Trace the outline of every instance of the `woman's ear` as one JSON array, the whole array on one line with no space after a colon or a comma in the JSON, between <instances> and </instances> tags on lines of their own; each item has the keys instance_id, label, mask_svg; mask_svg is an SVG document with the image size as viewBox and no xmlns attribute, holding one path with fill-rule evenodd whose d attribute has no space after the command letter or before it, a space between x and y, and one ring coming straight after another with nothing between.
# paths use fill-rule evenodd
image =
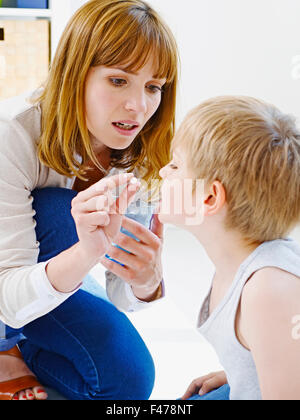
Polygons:
<instances>
[{"instance_id":1,"label":"woman's ear","mask_svg":"<svg viewBox=\"0 0 300 420\"><path fill-rule=\"evenodd\" d=\"M218 213L223 207L226 202L226 194L224 186L218 181L214 181L208 189L206 193L206 196L204 202L204 215L206 216L210 216Z\"/></svg>"}]
</instances>

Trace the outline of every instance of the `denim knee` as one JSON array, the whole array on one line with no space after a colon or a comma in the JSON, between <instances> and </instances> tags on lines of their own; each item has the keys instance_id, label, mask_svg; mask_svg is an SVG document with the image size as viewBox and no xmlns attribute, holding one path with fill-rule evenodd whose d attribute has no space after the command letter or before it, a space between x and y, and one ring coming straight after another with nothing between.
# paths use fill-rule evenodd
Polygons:
<instances>
[{"instance_id":1,"label":"denim knee","mask_svg":"<svg viewBox=\"0 0 300 420\"><path fill-rule=\"evenodd\" d=\"M155 381L155 368L152 356L141 339L140 343L136 343L132 359L128 360L127 364L122 368L126 371L124 376L126 379L123 383L123 387L120 387L114 399L139 400L148 400L152 393Z\"/></svg>"},{"instance_id":2,"label":"denim knee","mask_svg":"<svg viewBox=\"0 0 300 420\"><path fill-rule=\"evenodd\" d=\"M106 395L105 399L114 400L148 400L152 393L155 381L155 367L150 352L144 348L144 343L140 347L136 345L130 358L123 364L121 359L118 364L116 362L112 368L114 376L111 383L112 387L108 397ZM89 398L96 400L103 399L103 391L100 385L100 389L90 389Z\"/></svg>"},{"instance_id":3,"label":"denim knee","mask_svg":"<svg viewBox=\"0 0 300 420\"><path fill-rule=\"evenodd\" d=\"M137 331L124 314L120 313L119 326L107 329L106 334L102 334L102 341L104 338L105 346L108 346L109 351L106 355L105 368L102 359L99 365L95 359L99 380L99 387L90 390L89 395L93 399L126 400L148 400L152 393L155 381L155 366L151 355L147 347L142 338Z\"/></svg>"}]
</instances>

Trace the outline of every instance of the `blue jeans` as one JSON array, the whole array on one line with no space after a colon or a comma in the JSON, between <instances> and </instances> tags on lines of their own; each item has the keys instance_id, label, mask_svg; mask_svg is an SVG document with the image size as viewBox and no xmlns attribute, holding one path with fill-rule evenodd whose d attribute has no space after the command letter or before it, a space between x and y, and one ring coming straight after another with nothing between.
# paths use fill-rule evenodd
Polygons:
<instances>
[{"instance_id":1,"label":"blue jeans","mask_svg":"<svg viewBox=\"0 0 300 420\"><path fill-rule=\"evenodd\" d=\"M91 276L86 276L82 288L57 308L46 315L32 322L19 330L15 330L1 323L2 339L0 339L0 350L8 350L18 343L26 363L42 383L55 389L67 398L73 400L146 400L150 397L154 384L155 372L153 360L144 342L137 331L125 315L109 302L105 292ZM76 227L70 212L72 200L77 193L71 190L56 188L47 188L31 192L34 199L33 206L36 212L36 233L40 246L39 262L47 261L78 242ZM137 216L138 221L149 224L150 215Z\"/></svg>"},{"instance_id":2,"label":"blue jeans","mask_svg":"<svg viewBox=\"0 0 300 420\"><path fill-rule=\"evenodd\" d=\"M225 385L204 395L203 396L197 395L192 396L189 400L230 400L230 387L227 385Z\"/></svg>"}]
</instances>

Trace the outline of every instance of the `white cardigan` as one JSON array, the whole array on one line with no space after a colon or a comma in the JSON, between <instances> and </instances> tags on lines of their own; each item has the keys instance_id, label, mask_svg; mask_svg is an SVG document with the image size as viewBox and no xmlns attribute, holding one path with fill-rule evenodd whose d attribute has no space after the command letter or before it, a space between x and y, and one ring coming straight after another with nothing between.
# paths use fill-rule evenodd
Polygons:
<instances>
[{"instance_id":1,"label":"white cardigan","mask_svg":"<svg viewBox=\"0 0 300 420\"><path fill-rule=\"evenodd\" d=\"M0 321L13 328L19 328L48 313L62 303L76 291L69 293L61 293L54 289L47 277L45 268L49 261L38 263L39 245L36 239L34 213L31 192L37 188L53 187L72 188L74 180L59 174L41 163L37 157L36 143L41 131L41 112L39 106L34 106L25 100L30 96L29 93L0 102ZM133 294L130 286L112 273L106 272L107 293L111 301L118 307L126 311L135 311L150 305L138 300Z\"/></svg>"}]
</instances>

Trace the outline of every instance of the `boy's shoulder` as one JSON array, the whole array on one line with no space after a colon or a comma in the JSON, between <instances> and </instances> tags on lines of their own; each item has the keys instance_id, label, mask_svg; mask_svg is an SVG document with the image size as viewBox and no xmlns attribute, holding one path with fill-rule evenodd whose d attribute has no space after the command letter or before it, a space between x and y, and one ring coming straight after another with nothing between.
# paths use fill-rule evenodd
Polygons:
<instances>
[{"instance_id":1,"label":"boy's shoulder","mask_svg":"<svg viewBox=\"0 0 300 420\"><path fill-rule=\"evenodd\" d=\"M247 282L244 287L241 299L250 301L254 299L255 301L263 299L269 300L277 298L281 300L297 291L300 291L300 277L293 274L280 268L271 266L269 267L265 267L255 272Z\"/></svg>"},{"instance_id":2,"label":"boy's shoulder","mask_svg":"<svg viewBox=\"0 0 300 420\"><path fill-rule=\"evenodd\" d=\"M275 318L280 314L281 318L294 316L296 313L300 315L300 277L276 267L266 267L255 272L245 285L243 291L241 299L241 309L244 319L250 321L251 319L258 322L270 317Z\"/></svg>"},{"instance_id":3,"label":"boy's shoulder","mask_svg":"<svg viewBox=\"0 0 300 420\"><path fill-rule=\"evenodd\" d=\"M241 298L240 305L238 312L238 322L236 325L238 336L243 338L242 342L247 349L261 346L266 339L272 341L274 337L285 336L292 330L292 322L295 316L300 314L300 277L276 267L266 267L259 270L253 274L244 287Z\"/></svg>"}]
</instances>

